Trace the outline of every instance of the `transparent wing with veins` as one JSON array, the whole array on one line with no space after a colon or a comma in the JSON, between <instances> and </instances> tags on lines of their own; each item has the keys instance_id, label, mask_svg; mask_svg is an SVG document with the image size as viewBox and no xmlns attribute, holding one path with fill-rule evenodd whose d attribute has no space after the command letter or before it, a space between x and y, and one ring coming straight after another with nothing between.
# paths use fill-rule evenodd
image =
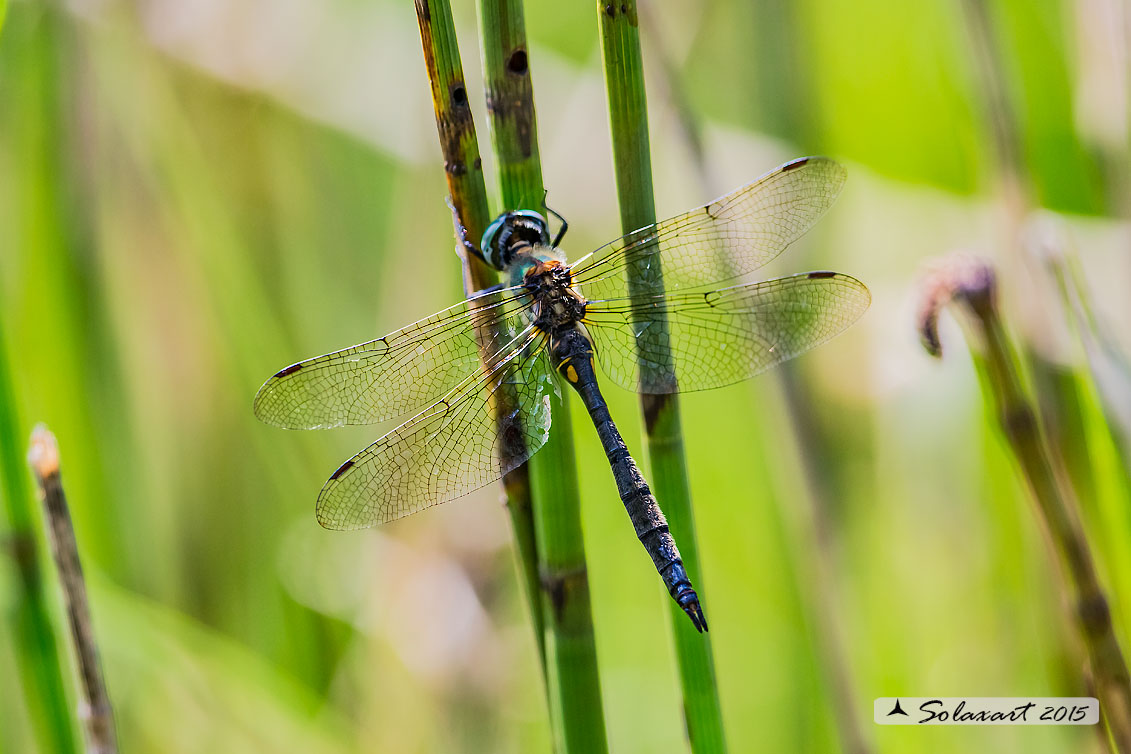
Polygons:
<instances>
[{"instance_id":1,"label":"transparent wing with veins","mask_svg":"<svg viewBox=\"0 0 1131 754\"><path fill-rule=\"evenodd\" d=\"M379 339L294 364L276 373L259 389L254 402L254 414L264 422L289 429L310 429L374 423L409 414L431 404L482 367L481 353L494 353L505 339L526 326L525 313L532 301L522 288L516 287L482 293Z\"/></svg>"},{"instance_id":2,"label":"transparent wing with veins","mask_svg":"<svg viewBox=\"0 0 1131 754\"><path fill-rule=\"evenodd\" d=\"M830 207L843 186L846 175L844 168L828 158L810 157L789 162L752 183L695 210L635 231L579 259L572 267L574 284L587 299L598 301L629 297L629 274L636 280L632 294L647 296L716 284L756 270L780 254L787 246L806 232ZM662 287L658 274L662 269Z\"/></svg>"},{"instance_id":3,"label":"transparent wing with veins","mask_svg":"<svg viewBox=\"0 0 1131 754\"><path fill-rule=\"evenodd\" d=\"M588 306L585 323L597 349L597 360L611 380L624 388L644 393L686 392L720 387L736 383L768 369L834 337L855 322L870 305L868 288L850 276L826 272L813 272L704 292L684 292L608 301Z\"/></svg>"},{"instance_id":4,"label":"transparent wing with veins","mask_svg":"<svg viewBox=\"0 0 1131 754\"><path fill-rule=\"evenodd\" d=\"M526 461L547 441L551 422L551 397L558 393L545 353L545 335L529 326L509 337L477 372L458 384L438 402L387 434L343 464L326 483L317 500L317 519L329 529L356 529L387 522L463 495L489 484Z\"/></svg>"}]
</instances>

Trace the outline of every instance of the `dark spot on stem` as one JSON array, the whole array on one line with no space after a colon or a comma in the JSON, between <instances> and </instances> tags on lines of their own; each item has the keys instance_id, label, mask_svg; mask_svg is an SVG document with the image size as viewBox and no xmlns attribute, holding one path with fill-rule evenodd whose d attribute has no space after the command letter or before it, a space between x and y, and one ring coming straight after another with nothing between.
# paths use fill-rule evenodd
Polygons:
<instances>
[{"instance_id":1,"label":"dark spot on stem","mask_svg":"<svg viewBox=\"0 0 1131 754\"><path fill-rule=\"evenodd\" d=\"M549 597L555 616L556 620L560 621L567 603L572 595L577 595L581 589L586 588L587 580L587 573L584 567L571 570L559 570L551 572L544 570L540 573L540 581L542 589Z\"/></svg>"},{"instance_id":2,"label":"dark spot on stem","mask_svg":"<svg viewBox=\"0 0 1131 754\"><path fill-rule=\"evenodd\" d=\"M36 543L31 537L25 534L14 534L2 544L6 545L2 550L7 550L13 561L18 565L20 572L26 575L37 574L39 566L37 556Z\"/></svg>"},{"instance_id":3,"label":"dark spot on stem","mask_svg":"<svg viewBox=\"0 0 1131 754\"><path fill-rule=\"evenodd\" d=\"M482 165L481 157L477 156L473 163L473 170L480 170Z\"/></svg>"},{"instance_id":4,"label":"dark spot on stem","mask_svg":"<svg viewBox=\"0 0 1131 754\"><path fill-rule=\"evenodd\" d=\"M514 51L509 58L507 64L507 69L512 73L518 75L525 75L528 71L528 60L525 50L519 48Z\"/></svg>"},{"instance_id":5,"label":"dark spot on stem","mask_svg":"<svg viewBox=\"0 0 1131 754\"><path fill-rule=\"evenodd\" d=\"M647 394L642 396L642 405L647 433L651 435L658 420L665 408L669 405L670 399L668 395L662 394Z\"/></svg>"},{"instance_id":6,"label":"dark spot on stem","mask_svg":"<svg viewBox=\"0 0 1131 754\"><path fill-rule=\"evenodd\" d=\"M500 457L510 465L512 461L520 459L526 456L526 448L525 435L521 428L514 419L500 421L499 432L501 441Z\"/></svg>"},{"instance_id":7,"label":"dark spot on stem","mask_svg":"<svg viewBox=\"0 0 1131 754\"><path fill-rule=\"evenodd\" d=\"M604 8L605 12L610 18L614 18L616 10L614 5L610 3L611 4L606 4Z\"/></svg>"},{"instance_id":8,"label":"dark spot on stem","mask_svg":"<svg viewBox=\"0 0 1131 754\"><path fill-rule=\"evenodd\" d=\"M430 9L428 0L417 0L418 14L423 21L427 22L431 21Z\"/></svg>"},{"instance_id":9,"label":"dark spot on stem","mask_svg":"<svg viewBox=\"0 0 1131 754\"><path fill-rule=\"evenodd\" d=\"M1027 404L1008 408L1003 410L1000 417L1001 426L1008 437L1015 441L1036 435L1037 429L1037 422L1035 414Z\"/></svg>"},{"instance_id":10,"label":"dark spot on stem","mask_svg":"<svg viewBox=\"0 0 1131 754\"><path fill-rule=\"evenodd\" d=\"M544 576L542 580L543 589L548 594L554 613L560 619L565 603L565 583L564 578L555 576Z\"/></svg>"},{"instance_id":11,"label":"dark spot on stem","mask_svg":"<svg viewBox=\"0 0 1131 754\"><path fill-rule=\"evenodd\" d=\"M624 3L620 6L620 10L622 14L626 14L627 16L627 7Z\"/></svg>"},{"instance_id":12,"label":"dark spot on stem","mask_svg":"<svg viewBox=\"0 0 1131 754\"><path fill-rule=\"evenodd\" d=\"M1102 594L1094 594L1089 597L1080 599L1077 609L1086 632L1093 637L1105 635L1110 629L1111 625L1110 609L1106 600Z\"/></svg>"},{"instance_id":13,"label":"dark spot on stem","mask_svg":"<svg viewBox=\"0 0 1131 754\"><path fill-rule=\"evenodd\" d=\"M453 107L460 108L466 108L468 104L468 100L466 90L462 83L459 83L454 86L451 93L451 96Z\"/></svg>"}]
</instances>

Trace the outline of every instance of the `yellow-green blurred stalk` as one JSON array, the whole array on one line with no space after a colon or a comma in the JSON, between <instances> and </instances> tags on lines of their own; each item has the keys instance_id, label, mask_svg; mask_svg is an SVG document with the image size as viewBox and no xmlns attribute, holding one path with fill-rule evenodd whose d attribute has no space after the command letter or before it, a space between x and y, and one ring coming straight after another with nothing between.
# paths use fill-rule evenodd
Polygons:
<instances>
[{"instance_id":1,"label":"yellow-green blurred stalk","mask_svg":"<svg viewBox=\"0 0 1131 754\"><path fill-rule=\"evenodd\" d=\"M73 752L81 750L73 713L68 704L73 681L60 658L57 628L50 605L55 593L44 582L40 557L41 541L36 524L37 514L21 452L28 430L20 428L4 338L0 331L0 491L8 526L0 532L0 541L16 565L15 595L10 619L26 706L35 738L44 751ZM25 91L31 95L23 102L5 103L24 111L27 127L21 146L29 152L38 171L21 186L24 218L31 232L22 237L23 243L37 243L63 255L76 235L77 220L68 203L69 152L64 129L67 55L64 39L64 19L57 8L42 8L34 26L21 41L36 65L35 78ZM6 2L0 0L0 26L6 14ZM7 88L9 96L21 89Z\"/></svg>"},{"instance_id":2,"label":"yellow-green blurred stalk","mask_svg":"<svg viewBox=\"0 0 1131 754\"><path fill-rule=\"evenodd\" d=\"M19 450L22 445L9 377L4 342L0 337L0 495L3 499L7 525L0 535L16 567L15 600L7 617L12 635L24 693L23 705L28 711L34 734L43 751L76 752L80 750L74 728L74 720L67 706L69 682L65 677L60 660L56 630L49 605L50 600L40 565L40 539L35 525L36 515L27 475Z\"/></svg>"},{"instance_id":3,"label":"yellow-green blurred stalk","mask_svg":"<svg viewBox=\"0 0 1131 754\"><path fill-rule=\"evenodd\" d=\"M938 309L952 299L970 314L983 352L974 351L987 409L997 420L1034 499L1068 579L1074 600L1071 618L1076 625L1088 654L1091 679L1116 752L1131 754L1131 677L1114 631L1109 603L1099 579L1091 546L1084 533L1079 516L1079 504L1071 489L1057 473L1058 464L1041 427L1033 402L1022 386L1016 356L998 311L995 270L980 261L958 257L929 280L920 326L926 350L937 357L941 352L936 326Z\"/></svg>"}]
</instances>

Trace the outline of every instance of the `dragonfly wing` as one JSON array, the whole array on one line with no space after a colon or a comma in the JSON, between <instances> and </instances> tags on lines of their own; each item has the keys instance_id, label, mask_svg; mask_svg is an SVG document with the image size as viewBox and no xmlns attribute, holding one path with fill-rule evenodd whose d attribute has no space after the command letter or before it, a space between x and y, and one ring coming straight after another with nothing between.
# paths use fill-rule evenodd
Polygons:
<instances>
[{"instance_id":1,"label":"dragonfly wing","mask_svg":"<svg viewBox=\"0 0 1131 754\"><path fill-rule=\"evenodd\" d=\"M395 429L343 464L325 484L317 501L317 518L324 527L332 529L356 529L387 522L463 495L488 484L523 463L547 441L551 422L551 395L558 391L544 352L544 336L529 327L515 347L501 351L497 359L451 391L445 398Z\"/></svg>"},{"instance_id":2,"label":"dragonfly wing","mask_svg":"<svg viewBox=\"0 0 1131 754\"><path fill-rule=\"evenodd\" d=\"M628 277L635 279L632 293L658 293L712 285L750 272L768 263L810 228L832 204L844 184L847 172L837 163L824 157L809 157L790 162L750 184L697 209L630 233L573 264L574 283L589 300L615 299L630 295Z\"/></svg>"},{"instance_id":3,"label":"dragonfly wing","mask_svg":"<svg viewBox=\"0 0 1131 754\"><path fill-rule=\"evenodd\" d=\"M479 368L483 356L492 354L526 324L522 316L531 300L521 289L512 288L480 294L379 339L294 364L273 375L260 389L254 401L254 412L263 422L291 429L310 429L373 423L415 412L443 395Z\"/></svg>"},{"instance_id":4,"label":"dragonfly wing","mask_svg":"<svg viewBox=\"0 0 1131 754\"><path fill-rule=\"evenodd\" d=\"M673 393L714 388L736 383L768 369L834 337L859 319L871 303L867 287L850 276L828 272L813 272L700 293L689 292L605 302L588 306L585 322L596 346L598 360L611 380L625 388L642 393Z\"/></svg>"}]
</instances>

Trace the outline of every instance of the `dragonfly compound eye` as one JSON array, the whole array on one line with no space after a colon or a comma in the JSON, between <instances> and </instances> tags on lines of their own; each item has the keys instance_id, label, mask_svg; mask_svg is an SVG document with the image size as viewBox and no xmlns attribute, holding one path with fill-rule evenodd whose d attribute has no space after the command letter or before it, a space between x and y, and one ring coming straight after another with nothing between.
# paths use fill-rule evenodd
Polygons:
<instances>
[{"instance_id":1,"label":"dragonfly compound eye","mask_svg":"<svg viewBox=\"0 0 1131 754\"><path fill-rule=\"evenodd\" d=\"M497 269L502 270L508 266L516 253L523 247L532 247L538 245L548 246L550 242L548 226L545 220L539 213L529 210L516 210L501 215L490 224L484 233L480 248L487 262Z\"/></svg>"}]
</instances>

